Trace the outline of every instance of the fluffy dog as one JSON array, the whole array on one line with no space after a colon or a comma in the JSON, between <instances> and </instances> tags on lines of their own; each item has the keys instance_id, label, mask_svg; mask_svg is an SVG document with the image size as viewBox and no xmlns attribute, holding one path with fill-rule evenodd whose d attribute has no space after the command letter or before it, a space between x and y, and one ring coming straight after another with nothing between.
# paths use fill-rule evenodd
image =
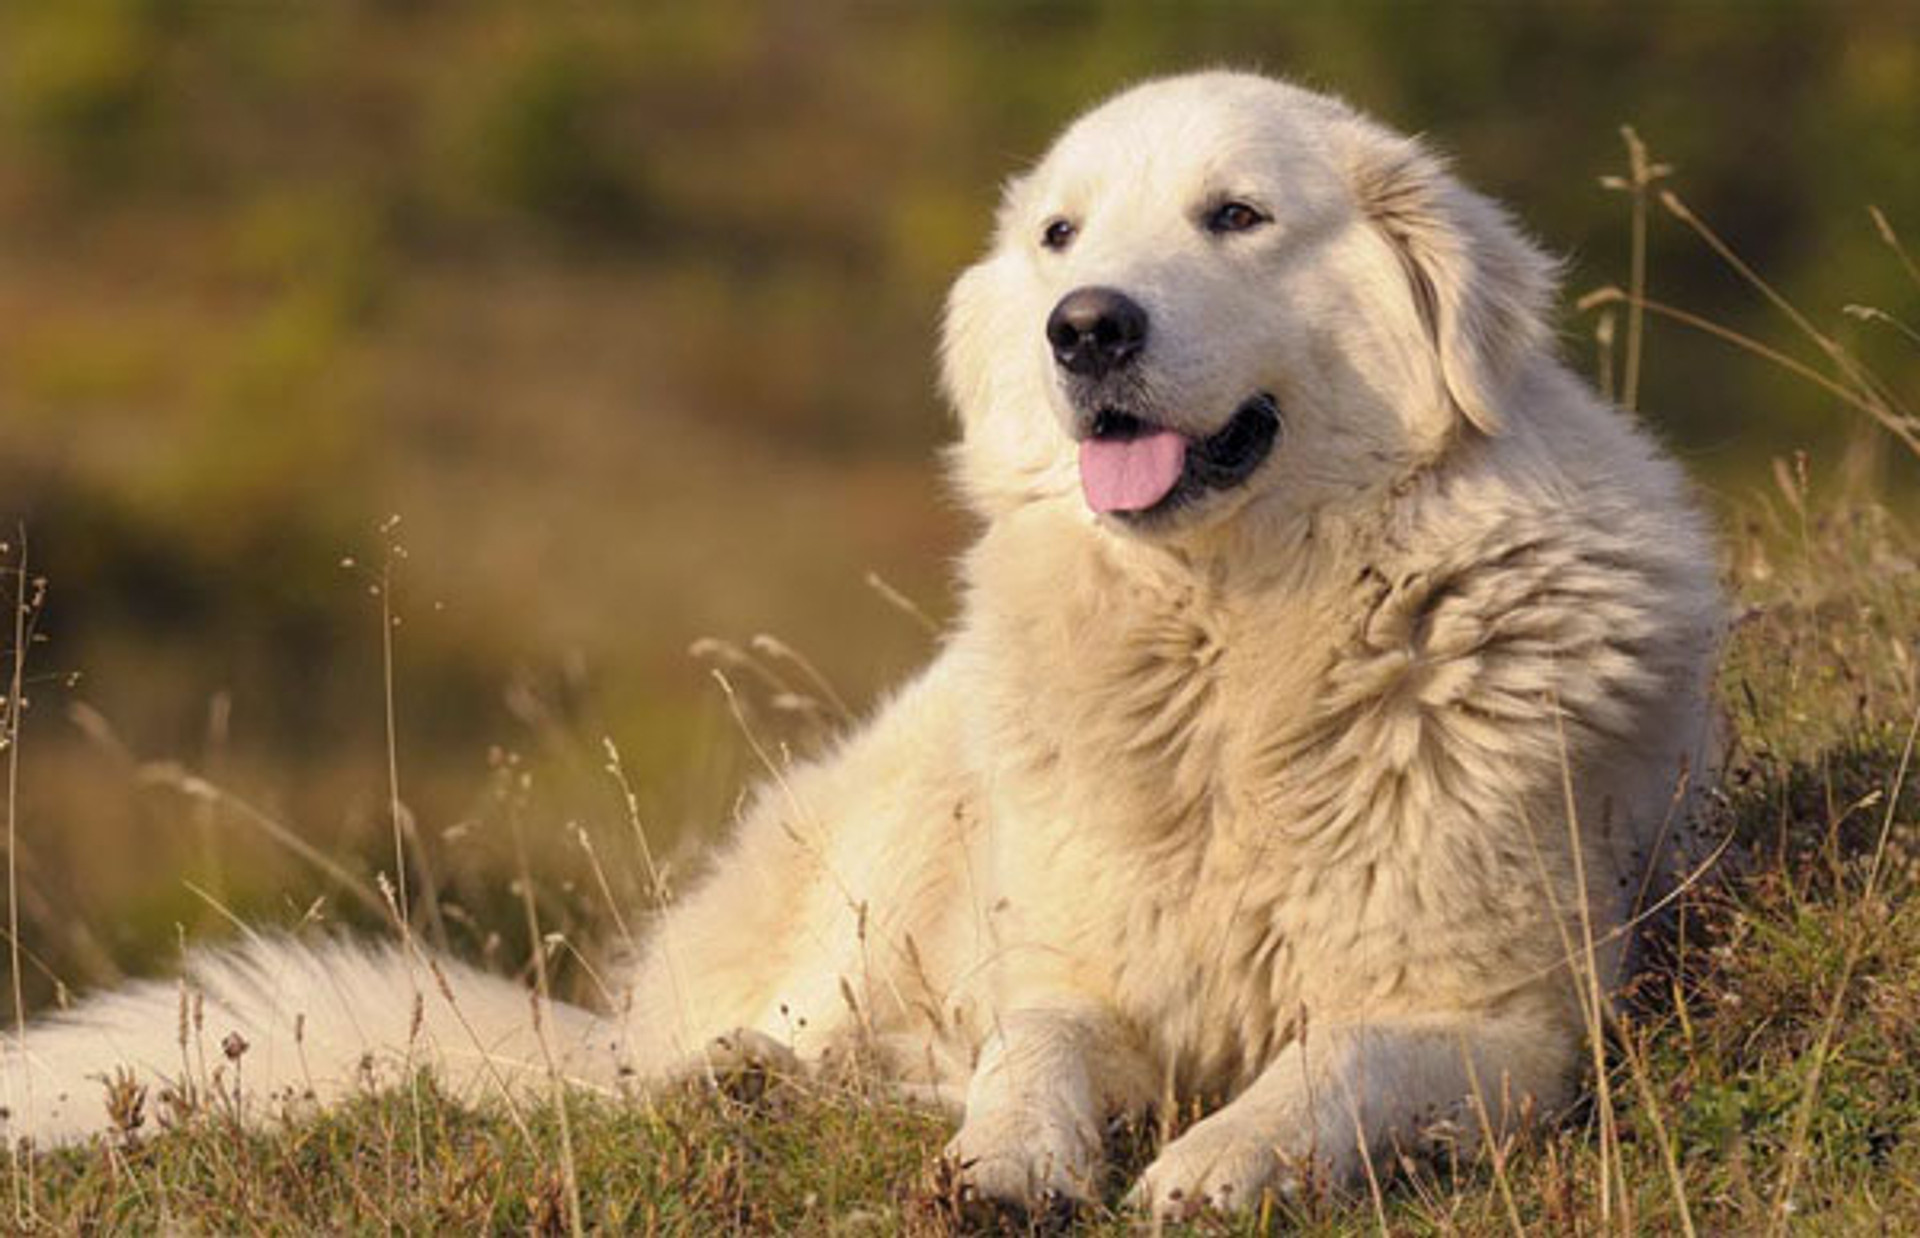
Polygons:
<instances>
[{"instance_id":1,"label":"fluffy dog","mask_svg":"<svg viewBox=\"0 0 1920 1238\"><path fill-rule=\"evenodd\" d=\"M1248 1206L1314 1172L1347 1181L1384 1150L1493 1129L1571 1096L1596 995L1618 971L1633 914L1709 755L1708 682L1721 615L1712 542L1677 467L1555 359L1546 318L1554 267L1490 202L1462 186L1433 155L1335 100L1259 76L1211 73L1147 83L1095 109L1006 192L993 249L952 290L941 359L963 430L952 471L984 528L961 565L962 611L936 660L831 754L774 778L696 887L662 914L626 975L632 999L617 1016L555 1007L537 1035L521 989L414 953L264 941L193 965L208 1033L246 1038L245 1085L258 1096L351 1089L371 1051L440 1069L453 1087L519 1087L548 1070L611 1086L745 1053L809 1064L847 1051L963 1109L948 1155L964 1191L1028 1206L1100 1195L1106 1123L1173 1095L1219 1106L1160 1150L1132 1191L1148 1209ZM160 984L113 993L33 1029L6 1064L14 1132L62 1138L105 1124L96 1077L122 1064L174 1086L204 1070L176 1035L179 990Z\"/></svg>"}]
</instances>

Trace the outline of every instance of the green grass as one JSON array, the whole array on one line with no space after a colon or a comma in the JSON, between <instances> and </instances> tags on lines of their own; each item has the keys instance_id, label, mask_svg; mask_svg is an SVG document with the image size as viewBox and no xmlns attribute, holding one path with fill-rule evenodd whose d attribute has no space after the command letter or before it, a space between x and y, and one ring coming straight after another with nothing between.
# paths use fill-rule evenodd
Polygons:
<instances>
[{"instance_id":1,"label":"green grass","mask_svg":"<svg viewBox=\"0 0 1920 1238\"><path fill-rule=\"evenodd\" d=\"M418 1232L567 1229L568 1191L553 1113L528 1112L525 1131L501 1113L467 1109L441 1096L423 1077L419 1124L406 1088L369 1096L345 1108L255 1133L212 1114L168 1135L50 1157L37 1167L43 1215L54 1228L123 1228L144 1231L166 1224L219 1230L402 1229ZM568 1105L585 1224L616 1232L657 1229L682 1232L853 1224L861 1215L891 1216L939 1132L934 1117L863 1095L779 1087L748 1103L688 1092L640 1104L611 1104L576 1096Z\"/></svg>"}]
</instances>

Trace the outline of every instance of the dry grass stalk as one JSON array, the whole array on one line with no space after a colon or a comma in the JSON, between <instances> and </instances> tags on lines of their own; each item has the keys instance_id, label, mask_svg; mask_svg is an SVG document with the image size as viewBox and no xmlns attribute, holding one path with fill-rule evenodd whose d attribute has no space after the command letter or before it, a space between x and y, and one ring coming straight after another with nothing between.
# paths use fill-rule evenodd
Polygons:
<instances>
[{"instance_id":1,"label":"dry grass stalk","mask_svg":"<svg viewBox=\"0 0 1920 1238\"><path fill-rule=\"evenodd\" d=\"M577 1165L573 1145L566 1084L550 1039L547 1012L552 1000L545 950L517 802L508 804L508 813L519 877L519 890L532 949L536 986L530 1002L535 1032L543 1057L559 1129L561 1165L569 1231L577 1238L584 1233Z\"/></svg>"},{"instance_id":2,"label":"dry grass stalk","mask_svg":"<svg viewBox=\"0 0 1920 1238\"><path fill-rule=\"evenodd\" d=\"M28 646L34 636L45 591L45 581L32 579L27 532L23 526L16 528L17 547L0 542L0 556L12 550L14 583L11 663L4 709L0 711L0 739L6 750L6 826L9 959L17 1054L25 1096L21 1100L29 1114L33 1105L32 1078L27 1066L25 1037L26 1015L22 975L19 921L18 842L18 796L22 714L24 710ZM9 1140L15 1223L24 1227L34 1212L34 1163L31 1156L23 1156L17 1141ZM12 1096L6 1098L8 1105L16 1103Z\"/></svg>"}]
</instances>

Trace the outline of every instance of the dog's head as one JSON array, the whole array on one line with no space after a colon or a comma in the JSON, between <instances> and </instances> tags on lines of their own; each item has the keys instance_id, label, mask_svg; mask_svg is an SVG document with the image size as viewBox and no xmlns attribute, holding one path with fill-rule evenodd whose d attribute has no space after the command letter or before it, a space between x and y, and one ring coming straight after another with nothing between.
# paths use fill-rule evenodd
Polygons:
<instances>
[{"instance_id":1,"label":"dog's head","mask_svg":"<svg viewBox=\"0 0 1920 1238\"><path fill-rule=\"evenodd\" d=\"M949 301L943 348L944 384L964 423L958 474L970 501L990 516L1041 497L1074 498L1112 530L1156 538L1204 528L1268 497L1301 511L1390 485L1431 462L1463 436L1500 434L1515 374L1548 338L1541 313L1551 291L1553 265L1518 234L1498 207L1456 182L1435 157L1335 100L1256 75L1209 73L1148 83L1111 100L1071 126L1035 170L1007 187L992 251L957 282Z\"/></svg>"}]
</instances>

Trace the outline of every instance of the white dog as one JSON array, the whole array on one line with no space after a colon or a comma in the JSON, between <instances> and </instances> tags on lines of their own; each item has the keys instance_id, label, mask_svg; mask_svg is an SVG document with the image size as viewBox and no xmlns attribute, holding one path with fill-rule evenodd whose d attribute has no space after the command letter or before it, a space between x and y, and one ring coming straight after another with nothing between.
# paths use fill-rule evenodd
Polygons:
<instances>
[{"instance_id":1,"label":"white dog","mask_svg":"<svg viewBox=\"0 0 1920 1238\"><path fill-rule=\"evenodd\" d=\"M1099 1197L1106 1122L1171 1097L1221 1103L1158 1152L1133 1194L1156 1212L1250 1205L1312 1172L1350 1181L1372 1157L1447 1129L1470 1136L1570 1098L1596 994L1618 969L1632 908L1709 752L1708 682L1721 615L1714 550L1677 467L1555 359L1547 320L1553 265L1432 155L1331 99L1256 76L1210 73L1142 85L1091 112L1006 193L993 249L952 290L943 351L946 388L964 426L954 473L985 528L962 564L963 611L938 658L830 756L773 778L704 881L662 915L627 975L633 1000L616 1016L552 1006L536 1029L523 989L412 952L261 942L193 964L187 1000L172 984L123 989L32 1028L5 1060L12 1131L58 1140L108 1124L100 1079L123 1064L157 1085L243 1086L256 1111L286 1093L336 1097L388 1062L437 1067L456 1088L528 1088L555 1071L592 1085L668 1076L712 1053L814 1062L856 1049L901 1082L964 1102L949 1156L965 1192L1024 1205ZM252 1047L229 1065L208 1049L232 1030Z\"/></svg>"}]
</instances>

